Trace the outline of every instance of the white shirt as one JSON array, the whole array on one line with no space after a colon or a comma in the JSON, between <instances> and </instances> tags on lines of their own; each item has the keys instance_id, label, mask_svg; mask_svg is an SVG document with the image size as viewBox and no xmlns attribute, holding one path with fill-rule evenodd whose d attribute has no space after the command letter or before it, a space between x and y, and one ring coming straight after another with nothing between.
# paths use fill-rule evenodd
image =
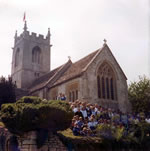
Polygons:
<instances>
[{"instance_id":1,"label":"white shirt","mask_svg":"<svg viewBox=\"0 0 150 151\"><path fill-rule=\"evenodd\" d=\"M147 118L144 120L148 123L150 123L150 118Z\"/></svg>"},{"instance_id":2,"label":"white shirt","mask_svg":"<svg viewBox=\"0 0 150 151\"><path fill-rule=\"evenodd\" d=\"M87 116L87 111L85 110L81 110L82 113L84 118L88 117Z\"/></svg>"},{"instance_id":3,"label":"white shirt","mask_svg":"<svg viewBox=\"0 0 150 151\"><path fill-rule=\"evenodd\" d=\"M73 110L73 111L75 114L78 110L79 109L75 107Z\"/></svg>"},{"instance_id":4,"label":"white shirt","mask_svg":"<svg viewBox=\"0 0 150 151\"><path fill-rule=\"evenodd\" d=\"M88 127L90 128L91 127L95 127L96 126L98 122L94 121L92 121L88 123Z\"/></svg>"}]
</instances>

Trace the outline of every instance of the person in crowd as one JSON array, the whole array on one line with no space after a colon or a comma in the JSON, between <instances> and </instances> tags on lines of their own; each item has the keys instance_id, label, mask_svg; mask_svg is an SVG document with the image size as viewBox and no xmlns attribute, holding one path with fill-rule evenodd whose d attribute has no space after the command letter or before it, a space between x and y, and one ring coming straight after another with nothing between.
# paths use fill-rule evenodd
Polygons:
<instances>
[{"instance_id":1,"label":"person in crowd","mask_svg":"<svg viewBox=\"0 0 150 151\"><path fill-rule=\"evenodd\" d=\"M80 134L82 135L80 136L87 136L87 129L88 128L84 127Z\"/></svg>"},{"instance_id":2,"label":"person in crowd","mask_svg":"<svg viewBox=\"0 0 150 151\"><path fill-rule=\"evenodd\" d=\"M84 123L82 117L79 117L79 119L77 123L77 124L80 129L80 131L83 127Z\"/></svg>"},{"instance_id":3,"label":"person in crowd","mask_svg":"<svg viewBox=\"0 0 150 151\"><path fill-rule=\"evenodd\" d=\"M96 120L95 122L93 116L88 123L88 127L92 130L94 130L96 127L98 123Z\"/></svg>"},{"instance_id":4,"label":"person in crowd","mask_svg":"<svg viewBox=\"0 0 150 151\"><path fill-rule=\"evenodd\" d=\"M64 101L66 100L66 98L65 94L62 94L61 96L61 100Z\"/></svg>"},{"instance_id":5,"label":"person in crowd","mask_svg":"<svg viewBox=\"0 0 150 151\"><path fill-rule=\"evenodd\" d=\"M79 115L77 116L84 118L82 112L81 113L79 106L77 112L75 112L75 115Z\"/></svg>"},{"instance_id":6,"label":"person in crowd","mask_svg":"<svg viewBox=\"0 0 150 151\"><path fill-rule=\"evenodd\" d=\"M74 113L76 113L78 109L76 104L73 104L71 107Z\"/></svg>"},{"instance_id":7,"label":"person in crowd","mask_svg":"<svg viewBox=\"0 0 150 151\"><path fill-rule=\"evenodd\" d=\"M96 110L95 112L95 106L90 106L92 115L96 116L97 112Z\"/></svg>"},{"instance_id":8,"label":"person in crowd","mask_svg":"<svg viewBox=\"0 0 150 151\"><path fill-rule=\"evenodd\" d=\"M146 122L150 124L150 116L146 116L148 117L145 119Z\"/></svg>"},{"instance_id":9,"label":"person in crowd","mask_svg":"<svg viewBox=\"0 0 150 151\"><path fill-rule=\"evenodd\" d=\"M62 94L63 93L59 93L58 98L57 96L57 100L61 100Z\"/></svg>"},{"instance_id":10,"label":"person in crowd","mask_svg":"<svg viewBox=\"0 0 150 151\"><path fill-rule=\"evenodd\" d=\"M75 119L73 117L72 122L70 128L72 130L73 130L75 122Z\"/></svg>"},{"instance_id":11,"label":"person in crowd","mask_svg":"<svg viewBox=\"0 0 150 151\"><path fill-rule=\"evenodd\" d=\"M72 133L76 136L80 135L80 129L77 123L75 123L72 131L74 132Z\"/></svg>"},{"instance_id":12,"label":"person in crowd","mask_svg":"<svg viewBox=\"0 0 150 151\"><path fill-rule=\"evenodd\" d=\"M128 121L128 119L127 114L123 113L121 115L121 121L125 127L126 125L127 127Z\"/></svg>"},{"instance_id":13,"label":"person in crowd","mask_svg":"<svg viewBox=\"0 0 150 151\"><path fill-rule=\"evenodd\" d=\"M85 106L83 106L81 110L82 114L85 120L86 117L87 119L87 111Z\"/></svg>"},{"instance_id":14,"label":"person in crowd","mask_svg":"<svg viewBox=\"0 0 150 151\"><path fill-rule=\"evenodd\" d=\"M91 116L92 112L90 106L90 104L87 104L86 109L88 118Z\"/></svg>"}]
</instances>

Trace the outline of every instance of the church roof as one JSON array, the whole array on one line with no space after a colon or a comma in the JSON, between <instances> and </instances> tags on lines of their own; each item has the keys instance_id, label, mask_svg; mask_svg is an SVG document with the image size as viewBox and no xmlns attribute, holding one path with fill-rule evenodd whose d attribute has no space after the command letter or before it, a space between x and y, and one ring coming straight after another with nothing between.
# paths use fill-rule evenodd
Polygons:
<instances>
[{"instance_id":1,"label":"church roof","mask_svg":"<svg viewBox=\"0 0 150 151\"><path fill-rule=\"evenodd\" d=\"M59 78L53 83L54 84L47 87L52 87L57 85L66 81L74 78L81 75L84 70L84 69L97 53L98 53L99 49L97 50L92 53L91 53L78 61L74 63L71 62L71 65L67 68L66 69L63 73L60 74L58 72L59 71L63 69L61 69L64 65L68 64L67 63L53 70L41 77L35 80L29 89L30 89L30 92L36 91L42 88L47 85L49 85L49 84L48 80L49 81L51 82L51 78L55 75L56 76L59 74L59 76Z\"/></svg>"},{"instance_id":2,"label":"church roof","mask_svg":"<svg viewBox=\"0 0 150 151\"><path fill-rule=\"evenodd\" d=\"M30 90L31 88L31 91L35 89L37 89L45 85L45 82L49 80L51 76L52 77L61 67L61 66L57 68L44 75L39 78L36 79L29 88Z\"/></svg>"},{"instance_id":3,"label":"church roof","mask_svg":"<svg viewBox=\"0 0 150 151\"><path fill-rule=\"evenodd\" d=\"M97 50L92 53L91 53L83 58L74 63L73 62L71 66L64 74L64 75L59 78L54 84L54 86L64 82L66 81L74 78L81 75L83 73L84 69L94 57L97 53L98 53L99 49Z\"/></svg>"},{"instance_id":4,"label":"church roof","mask_svg":"<svg viewBox=\"0 0 150 151\"><path fill-rule=\"evenodd\" d=\"M70 80L71 79L73 79L82 75L84 71L88 70L87 69L93 61L99 54L103 49L104 47L108 47L109 51L110 50L106 43L105 45L104 43L103 47L93 52L81 59L74 63L70 62L72 61L70 60L66 63L63 65L53 70L41 77L34 81L32 85L29 89L30 89L30 92L33 92L43 88L43 87L47 86L49 88L53 87ZM118 66L125 77L127 79L125 75L115 58L112 53L111 53L115 61L118 65Z\"/></svg>"}]
</instances>

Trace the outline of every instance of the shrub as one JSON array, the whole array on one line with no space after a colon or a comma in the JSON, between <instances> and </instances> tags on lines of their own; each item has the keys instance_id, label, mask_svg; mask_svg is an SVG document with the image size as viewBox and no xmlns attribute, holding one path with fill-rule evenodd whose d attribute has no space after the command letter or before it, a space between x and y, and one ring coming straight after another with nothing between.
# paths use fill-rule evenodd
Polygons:
<instances>
[{"instance_id":1,"label":"shrub","mask_svg":"<svg viewBox=\"0 0 150 151\"><path fill-rule=\"evenodd\" d=\"M1 109L1 105L5 103L11 103L16 102L16 96L15 91L16 85L12 82L12 78L11 77L5 78L4 77L0 77L0 107Z\"/></svg>"},{"instance_id":2,"label":"shrub","mask_svg":"<svg viewBox=\"0 0 150 151\"><path fill-rule=\"evenodd\" d=\"M29 96L26 96L22 97L19 101L18 99L17 104L20 103L27 103L38 104L42 102L42 99L39 97L33 96L27 97Z\"/></svg>"},{"instance_id":3,"label":"shrub","mask_svg":"<svg viewBox=\"0 0 150 151\"><path fill-rule=\"evenodd\" d=\"M131 82L130 86L129 84L128 92L128 96L131 103L133 112L149 112L150 104L150 79L149 79L145 76L141 77L140 75L139 80L140 81L135 82Z\"/></svg>"},{"instance_id":4,"label":"shrub","mask_svg":"<svg viewBox=\"0 0 150 151\"><path fill-rule=\"evenodd\" d=\"M2 106L1 113L1 117L2 121L5 125L8 130L14 134L22 135L23 133L34 130L43 129L47 129L53 132L54 132L58 130L63 130L69 127L73 116L73 112L70 108L68 103L60 101L42 101L40 98L36 97L24 97L15 103L7 104L3 104Z\"/></svg>"}]
</instances>

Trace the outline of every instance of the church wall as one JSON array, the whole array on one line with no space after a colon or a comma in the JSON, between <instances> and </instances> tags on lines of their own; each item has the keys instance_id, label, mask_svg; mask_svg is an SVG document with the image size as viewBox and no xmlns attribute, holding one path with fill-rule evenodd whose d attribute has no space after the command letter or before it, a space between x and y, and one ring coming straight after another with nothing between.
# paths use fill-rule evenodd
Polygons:
<instances>
[{"instance_id":1,"label":"church wall","mask_svg":"<svg viewBox=\"0 0 150 151\"><path fill-rule=\"evenodd\" d=\"M18 88L21 88L22 83L20 82L22 82L21 78L22 80L22 73L21 75L22 70L22 66L23 62L22 63L23 55L23 44L22 46L23 41L22 40L20 44L16 44L16 45L13 49L12 63L11 72L13 82L16 82ZM15 65L16 57L16 53L19 48L19 53L18 62L19 62L16 67Z\"/></svg>"},{"instance_id":2,"label":"church wall","mask_svg":"<svg viewBox=\"0 0 150 151\"><path fill-rule=\"evenodd\" d=\"M81 78L76 78L74 79L69 81L65 83L59 85L50 89L48 92L48 99L52 99L59 95L59 93L65 94L65 95L67 99L68 101L69 99L69 92L73 92L73 90L75 94L76 90L78 90L78 97L81 97L82 96L81 92L80 88L81 90L80 86Z\"/></svg>"},{"instance_id":3,"label":"church wall","mask_svg":"<svg viewBox=\"0 0 150 151\"><path fill-rule=\"evenodd\" d=\"M54 88L48 90L48 100L56 100L58 95L58 87L54 87Z\"/></svg>"},{"instance_id":4,"label":"church wall","mask_svg":"<svg viewBox=\"0 0 150 151\"><path fill-rule=\"evenodd\" d=\"M20 71L18 71L16 75L15 73L13 76L13 79L12 79L15 84L16 82L17 87L20 88L21 88L21 77L22 75Z\"/></svg>"},{"instance_id":5,"label":"church wall","mask_svg":"<svg viewBox=\"0 0 150 151\"><path fill-rule=\"evenodd\" d=\"M126 112L127 109L129 104L128 102L127 89L127 85L126 80L120 69L116 63L112 55L108 49L108 48L105 47L102 51L92 63L82 78L83 80L83 85L85 92L83 93L83 97L87 97L90 102L100 104L105 107L111 107L117 109L119 108L121 111ZM117 96L117 100L108 100L100 99L98 98L97 81L97 75L96 71L97 71L99 67L104 61L108 62L113 69L114 69L116 77Z\"/></svg>"},{"instance_id":6,"label":"church wall","mask_svg":"<svg viewBox=\"0 0 150 151\"><path fill-rule=\"evenodd\" d=\"M39 90L31 94L33 96L37 96L41 98L43 98L43 89Z\"/></svg>"}]
</instances>

